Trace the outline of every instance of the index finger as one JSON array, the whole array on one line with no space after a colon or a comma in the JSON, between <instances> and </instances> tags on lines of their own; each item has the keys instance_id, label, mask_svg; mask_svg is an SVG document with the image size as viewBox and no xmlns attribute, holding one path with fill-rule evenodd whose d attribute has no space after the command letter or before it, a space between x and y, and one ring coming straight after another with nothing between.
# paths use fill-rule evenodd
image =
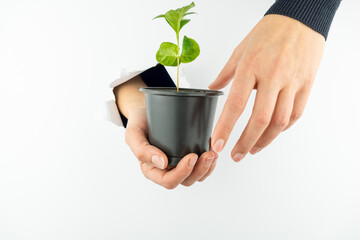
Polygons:
<instances>
[{"instance_id":1,"label":"index finger","mask_svg":"<svg viewBox=\"0 0 360 240\"><path fill-rule=\"evenodd\" d=\"M173 189L186 179L191 173L197 161L198 157L196 154L192 153L187 155L180 161L176 167L171 170L159 169L145 163L141 164L141 169L145 177L154 182L168 189Z\"/></svg>"},{"instance_id":2,"label":"index finger","mask_svg":"<svg viewBox=\"0 0 360 240\"><path fill-rule=\"evenodd\" d=\"M227 99L222 112L214 130L212 138L211 145L215 152L220 152L225 145L236 122L244 110L252 90L255 84L255 76L248 72L237 69L230 91L229 95Z\"/></svg>"}]
</instances>

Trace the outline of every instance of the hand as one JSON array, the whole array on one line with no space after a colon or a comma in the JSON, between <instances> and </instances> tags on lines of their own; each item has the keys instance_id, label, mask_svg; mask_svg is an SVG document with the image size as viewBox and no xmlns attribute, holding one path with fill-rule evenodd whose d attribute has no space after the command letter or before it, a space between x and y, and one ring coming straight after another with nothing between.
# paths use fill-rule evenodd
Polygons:
<instances>
[{"instance_id":1,"label":"hand","mask_svg":"<svg viewBox=\"0 0 360 240\"><path fill-rule=\"evenodd\" d=\"M233 80L229 95L213 134L211 144L214 151L219 152L223 149L236 122L242 113L252 90L257 88L257 92L252 114L244 130L233 149L231 155L234 161L240 161L249 152L255 154L272 142L280 132L289 128L299 119L303 112L321 59L325 41L324 37L298 21L285 16L275 15L267 15L261 20L235 50L227 63L217 78L208 88L213 89L222 89Z\"/></svg>"},{"instance_id":2,"label":"hand","mask_svg":"<svg viewBox=\"0 0 360 240\"><path fill-rule=\"evenodd\" d=\"M166 169L168 163L167 156L159 149L149 144L147 137L147 124L146 109L143 107L138 107L129 114L128 123L125 134L126 142L139 161L141 169L145 177L158 184L168 189L172 189L181 184L185 186L191 186L197 181L203 181L210 175L216 166L217 154L212 151L206 152L201 155L199 159L197 155L193 153L186 155L175 168L171 169L170 168Z\"/></svg>"}]
</instances>

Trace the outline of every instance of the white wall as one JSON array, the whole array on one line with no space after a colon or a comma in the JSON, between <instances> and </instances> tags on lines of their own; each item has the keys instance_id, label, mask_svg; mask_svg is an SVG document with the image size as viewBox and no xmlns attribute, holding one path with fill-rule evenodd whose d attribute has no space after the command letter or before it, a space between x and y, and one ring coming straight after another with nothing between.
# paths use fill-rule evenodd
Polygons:
<instances>
[{"instance_id":1,"label":"white wall","mask_svg":"<svg viewBox=\"0 0 360 240\"><path fill-rule=\"evenodd\" d=\"M230 160L230 151L250 115L251 107L247 108L236 128L226 149L220 156L216 170L209 179L190 188L180 187L176 190L168 191L146 180L142 175L137 162L124 142L124 131L108 122L92 119L92 113L97 104L111 97L108 83L119 75L121 67L153 60L160 41L173 39L173 34L165 23L151 21L152 17L168 9L187 4L186 0L121 1L117 0L91 1L0 0L0 240L95 239L328 239L360 239L360 158L359 154L360 116L360 63L359 2L354 0L343 1L332 26L324 57L304 116L292 129L282 134L272 145L255 156L249 156L239 164ZM192 86L205 88L217 75L235 47L256 23L271 4L273 0L235 1L200 0L195 3L198 14L183 31L200 43L202 53L196 62L184 66L184 72ZM225 100L224 96L219 103L218 115Z\"/></svg>"}]
</instances>

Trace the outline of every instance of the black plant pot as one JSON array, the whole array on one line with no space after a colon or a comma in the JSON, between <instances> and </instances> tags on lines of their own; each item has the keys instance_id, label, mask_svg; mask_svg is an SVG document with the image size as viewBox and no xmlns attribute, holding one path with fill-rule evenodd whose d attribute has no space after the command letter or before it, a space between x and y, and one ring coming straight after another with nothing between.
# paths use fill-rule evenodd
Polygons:
<instances>
[{"instance_id":1,"label":"black plant pot","mask_svg":"<svg viewBox=\"0 0 360 240\"><path fill-rule=\"evenodd\" d=\"M163 151L168 156L168 166L176 166L181 159L189 153L195 153L199 156L203 153L209 150L210 142L217 102L219 95L223 95L223 92L219 91L196 89L180 89L178 93L175 88L157 88L148 87L139 89L145 93L148 124L148 134L149 142Z\"/></svg>"}]
</instances>

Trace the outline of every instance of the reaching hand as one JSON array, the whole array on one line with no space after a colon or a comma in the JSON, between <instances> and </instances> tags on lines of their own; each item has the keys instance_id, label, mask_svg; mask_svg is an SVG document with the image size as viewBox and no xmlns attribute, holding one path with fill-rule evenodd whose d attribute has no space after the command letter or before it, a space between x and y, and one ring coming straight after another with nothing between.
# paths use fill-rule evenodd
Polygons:
<instances>
[{"instance_id":1,"label":"reaching hand","mask_svg":"<svg viewBox=\"0 0 360 240\"><path fill-rule=\"evenodd\" d=\"M168 189L172 189L181 184L185 186L190 186L196 182L205 180L212 172L216 166L217 154L212 151L206 152L201 155L199 159L197 155L193 153L186 155L175 168L171 169L167 166L168 162L167 157L161 150L149 144L147 137L147 124L146 109L140 106L131 112L128 119L128 123L125 134L126 142L139 161L141 169L145 177L158 184Z\"/></svg>"},{"instance_id":2,"label":"reaching hand","mask_svg":"<svg viewBox=\"0 0 360 240\"><path fill-rule=\"evenodd\" d=\"M219 152L223 149L236 122L242 113L252 90L257 88L257 92L252 114L242 134L233 149L231 155L234 161L240 161L249 151L253 154L258 152L272 142L280 132L289 128L302 115L322 56L325 40L323 36L298 21L288 17L277 15L266 15L238 46L217 78L208 88L217 90L225 87L233 80L229 95L213 134L211 144L214 151Z\"/></svg>"}]
</instances>

